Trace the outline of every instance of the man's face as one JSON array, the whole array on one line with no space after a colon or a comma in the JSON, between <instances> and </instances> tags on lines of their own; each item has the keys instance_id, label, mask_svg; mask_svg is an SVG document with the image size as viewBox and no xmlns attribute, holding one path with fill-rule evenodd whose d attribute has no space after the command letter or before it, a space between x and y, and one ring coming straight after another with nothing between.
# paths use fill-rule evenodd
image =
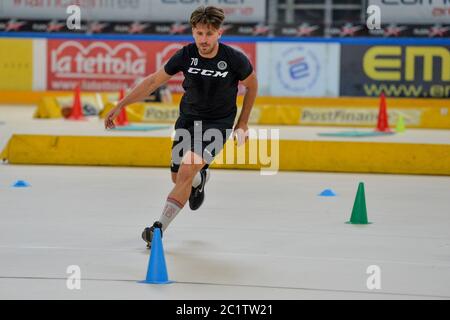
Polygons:
<instances>
[{"instance_id":1,"label":"man's face","mask_svg":"<svg viewBox=\"0 0 450 320\"><path fill-rule=\"evenodd\" d=\"M200 53L204 55L207 55L212 53L216 47L218 43L218 39L219 39L222 33L222 29L214 29L211 25L198 24L193 30L193 35L196 44Z\"/></svg>"}]
</instances>

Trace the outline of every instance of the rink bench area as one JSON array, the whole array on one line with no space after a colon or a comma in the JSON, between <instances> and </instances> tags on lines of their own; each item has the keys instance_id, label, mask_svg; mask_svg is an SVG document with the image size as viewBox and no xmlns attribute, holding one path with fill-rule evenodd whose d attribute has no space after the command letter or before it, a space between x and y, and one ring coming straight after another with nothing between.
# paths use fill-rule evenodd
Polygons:
<instances>
[{"instance_id":1,"label":"rink bench area","mask_svg":"<svg viewBox=\"0 0 450 320\"><path fill-rule=\"evenodd\" d=\"M341 137L319 136L323 134L350 132L370 133L374 130L363 128L345 128L290 126L251 126L254 135L244 149L238 148L232 140L228 141L224 151L218 158L213 167L224 169L244 169L276 171L306 171L329 172L384 173L450 175L450 133L446 130L409 129L405 132L382 136L360 137ZM136 126L147 126L149 131L108 131L104 129L103 121L97 118L90 118L84 121L32 119L33 108L25 107L21 108L1 106L0 111L0 139L1 159L12 164L111 166L166 167L170 165L173 125L167 124L140 124ZM279 143L271 138L279 135Z\"/></svg>"}]
</instances>

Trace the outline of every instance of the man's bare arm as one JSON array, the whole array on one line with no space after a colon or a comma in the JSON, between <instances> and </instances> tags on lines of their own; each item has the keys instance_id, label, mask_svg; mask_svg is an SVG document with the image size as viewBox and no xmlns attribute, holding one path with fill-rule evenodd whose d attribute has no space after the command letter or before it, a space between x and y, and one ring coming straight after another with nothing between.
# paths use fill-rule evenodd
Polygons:
<instances>
[{"instance_id":1,"label":"man's bare arm","mask_svg":"<svg viewBox=\"0 0 450 320\"><path fill-rule=\"evenodd\" d=\"M242 82L246 89L242 110L240 116L234 129L234 137L238 142L239 146L245 143L248 139L248 123L250 116L251 111L254 105L258 91L258 83L257 78L255 72L254 72Z\"/></svg>"},{"instance_id":2,"label":"man's bare arm","mask_svg":"<svg viewBox=\"0 0 450 320\"><path fill-rule=\"evenodd\" d=\"M110 111L105 118L105 129L111 129L115 128L114 120L118 117L121 112L122 108L126 107L126 106L143 100L151 94L151 93L164 84L172 77L167 74L163 67L160 70L153 74L147 77L138 85L126 96L117 104L117 106Z\"/></svg>"},{"instance_id":3,"label":"man's bare arm","mask_svg":"<svg viewBox=\"0 0 450 320\"><path fill-rule=\"evenodd\" d=\"M257 77L254 71L250 76L245 79L242 83L246 88L246 92L244 98L242 110L241 114L238 121L238 125L241 124L247 125L249 120L250 114L255 102L258 91L258 84Z\"/></svg>"},{"instance_id":4,"label":"man's bare arm","mask_svg":"<svg viewBox=\"0 0 450 320\"><path fill-rule=\"evenodd\" d=\"M134 103L142 101L158 88L163 85L168 81L169 81L172 76L168 75L162 67L161 69L147 77L138 85L123 99L118 103L118 107L121 108Z\"/></svg>"}]
</instances>

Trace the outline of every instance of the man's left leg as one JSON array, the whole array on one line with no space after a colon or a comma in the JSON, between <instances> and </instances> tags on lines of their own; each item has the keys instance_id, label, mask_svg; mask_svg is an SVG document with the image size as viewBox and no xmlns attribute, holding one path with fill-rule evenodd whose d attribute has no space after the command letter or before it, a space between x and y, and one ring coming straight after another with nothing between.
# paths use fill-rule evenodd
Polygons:
<instances>
[{"instance_id":1,"label":"man's left leg","mask_svg":"<svg viewBox=\"0 0 450 320\"><path fill-rule=\"evenodd\" d=\"M196 211L200 208L204 201L205 195L205 184L209 181L210 173L207 165L198 172L194 178L189 199L189 206L192 211Z\"/></svg>"},{"instance_id":2,"label":"man's left leg","mask_svg":"<svg viewBox=\"0 0 450 320\"><path fill-rule=\"evenodd\" d=\"M209 166L205 166L196 174L193 180L192 185L193 188L197 188L202 182L201 171L205 170L207 173L207 177L206 182L208 182L210 178L210 173ZM171 178L173 183L176 184L178 172L171 172Z\"/></svg>"},{"instance_id":3,"label":"man's left leg","mask_svg":"<svg viewBox=\"0 0 450 320\"><path fill-rule=\"evenodd\" d=\"M203 148L203 158L206 164L195 177L192 187L191 194L189 198L189 207L194 211L200 208L204 201L205 195L205 185L208 180L210 175L208 170L209 166L214 160L216 156L221 152L226 142L231 135L232 131L232 125L229 119L226 119L226 121L222 120L216 121L208 121L203 124L204 128L203 135L204 140L202 140ZM234 115L233 117L230 119L234 119Z\"/></svg>"}]
</instances>

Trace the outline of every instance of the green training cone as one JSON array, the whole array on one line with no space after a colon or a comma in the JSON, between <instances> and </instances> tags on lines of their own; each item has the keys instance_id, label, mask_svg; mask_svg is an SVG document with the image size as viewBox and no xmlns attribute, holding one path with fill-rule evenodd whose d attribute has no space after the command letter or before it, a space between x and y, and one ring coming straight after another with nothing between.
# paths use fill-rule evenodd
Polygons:
<instances>
[{"instance_id":1,"label":"green training cone","mask_svg":"<svg viewBox=\"0 0 450 320\"><path fill-rule=\"evenodd\" d=\"M400 115L397 122L396 127L396 132L398 133L402 133L406 131L405 123L404 118L402 115Z\"/></svg>"},{"instance_id":2,"label":"green training cone","mask_svg":"<svg viewBox=\"0 0 450 320\"><path fill-rule=\"evenodd\" d=\"M350 221L346 223L353 224L370 224L368 221L367 215L367 211L365 198L364 183L360 183L358 189L356 197L354 204Z\"/></svg>"}]
</instances>

